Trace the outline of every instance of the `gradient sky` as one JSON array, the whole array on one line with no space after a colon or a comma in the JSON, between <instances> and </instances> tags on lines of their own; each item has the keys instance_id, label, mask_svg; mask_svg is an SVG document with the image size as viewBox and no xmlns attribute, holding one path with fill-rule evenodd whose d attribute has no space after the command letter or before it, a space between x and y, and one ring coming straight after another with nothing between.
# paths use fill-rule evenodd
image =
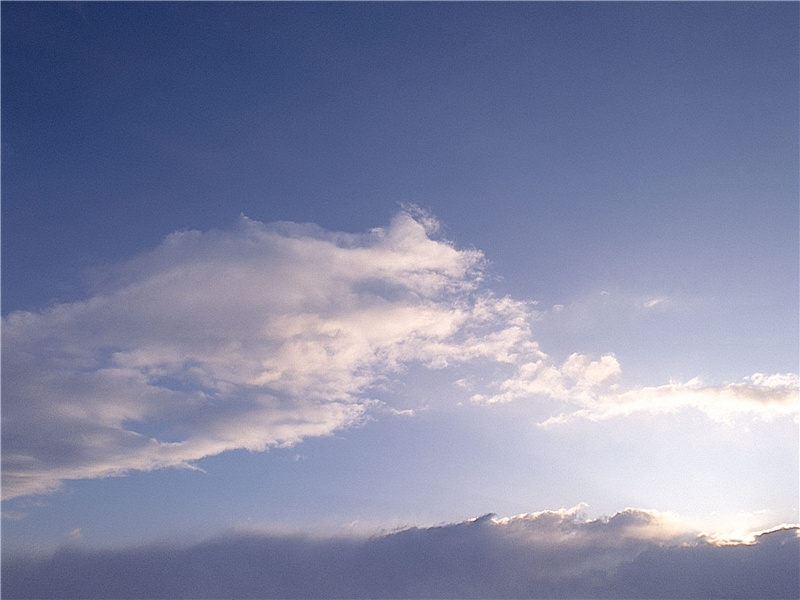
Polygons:
<instances>
[{"instance_id":1,"label":"gradient sky","mask_svg":"<svg viewBox=\"0 0 800 600\"><path fill-rule=\"evenodd\" d=\"M491 512L503 517L578 507L588 521L632 508L680 522L679 529L738 535L798 521L798 3L424 3L2 3L2 73L3 553L70 545L118 547L160 540L197 540L231 530L300 531L336 535L459 522Z\"/></svg>"}]
</instances>

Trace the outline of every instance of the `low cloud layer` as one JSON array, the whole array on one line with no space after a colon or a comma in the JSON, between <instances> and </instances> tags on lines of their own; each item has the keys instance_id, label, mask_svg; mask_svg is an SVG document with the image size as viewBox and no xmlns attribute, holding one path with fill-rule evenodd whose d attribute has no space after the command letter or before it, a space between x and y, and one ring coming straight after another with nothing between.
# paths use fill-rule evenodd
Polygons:
<instances>
[{"instance_id":1,"label":"low cloud layer","mask_svg":"<svg viewBox=\"0 0 800 600\"><path fill-rule=\"evenodd\" d=\"M431 528L412 528L364 539L344 538L318 540L306 537L235 533L190 546L156 546L109 550L64 547L48 557L14 557L4 561L2 595L9 598L576 598L797 598L800 584L797 565L800 558L800 540L797 527L785 527L756 535L750 544L715 545L685 529L674 519L658 512L629 509L603 520L584 520L577 509L534 513L505 519L487 516L461 523Z\"/></svg>"},{"instance_id":2,"label":"low cloud layer","mask_svg":"<svg viewBox=\"0 0 800 600\"><path fill-rule=\"evenodd\" d=\"M509 375L484 389L463 392L478 403L555 399L561 408L552 415L551 424L573 417L606 418L641 410L663 411L692 406L719 420L730 414L747 413L767 418L798 413L797 375L756 375L740 383L711 387L692 382L637 389L622 388L620 366L613 354L596 359L577 353L558 366L539 347L531 334L532 304L493 294L483 283L484 257L478 250L460 249L436 236L437 221L412 206L398 214L389 226L360 235L327 232L313 226L282 223L267 225L242 217L233 230L173 233L157 248L109 270L92 295L83 301L53 305L37 312L16 311L2 320L2 384L3 388L2 487L3 499L53 491L66 480L103 477L167 467L188 467L201 458L234 449L259 450L290 445L360 423L379 402L381 388L411 363L439 371L460 363L505 367Z\"/></svg>"}]
</instances>

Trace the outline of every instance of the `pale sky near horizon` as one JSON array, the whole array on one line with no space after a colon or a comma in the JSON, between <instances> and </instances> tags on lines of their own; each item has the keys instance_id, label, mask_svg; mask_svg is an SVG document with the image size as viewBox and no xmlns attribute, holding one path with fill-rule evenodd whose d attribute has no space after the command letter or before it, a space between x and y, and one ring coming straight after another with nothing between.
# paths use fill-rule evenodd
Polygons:
<instances>
[{"instance_id":1,"label":"pale sky near horizon","mask_svg":"<svg viewBox=\"0 0 800 600\"><path fill-rule=\"evenodd\" d=\"M742 534L798 521L798 9L797 3L2 3L2 538L4 555L68 545L127 547L156 540L197 540L235 529L343 534L459 522L489 513L502 517L580 507L588 520L632 508L660 515L678 530Z\"/></svg>"}]
</instances>

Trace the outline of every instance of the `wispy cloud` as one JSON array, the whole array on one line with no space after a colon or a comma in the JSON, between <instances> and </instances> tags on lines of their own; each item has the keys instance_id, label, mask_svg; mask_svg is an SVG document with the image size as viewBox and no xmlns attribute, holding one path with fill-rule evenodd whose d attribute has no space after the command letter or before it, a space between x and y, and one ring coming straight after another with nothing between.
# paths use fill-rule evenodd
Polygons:
<instances>
[{"instance_id":1,"label":"wispy cloud","mask_svg":"<svg viewBox=\"0 0 800 600\"><path fill-rule=\"evenodd\" d=\"M647 308L652 308L667 301L667 299L663 297L660 297L656 298L650 299L644 302L644 307Z\"/></svg>"},{"instance_id":2,"label":"wispy cloud","mask_svg":"<svg viewBox=\"0 0 800 600\"><path fill-rule=\"evenodd\" d=\"M165 598L187 597L200 598L567 598L582 597L695 598L796 598L798 579L797 561L800 543L795 525L757 534L749 544L716 545L692 532L675 517L655 511L629 509L604 519L586 520L578 507L566 510L544 511L503 519L490 515L455 524L425 528L410 528L366 538L348 537L326 539L247 532L233 533L190 546L166 545L108 550L66 546L49 556L32 558L16 556L4 561L3 594L15 598L107 598L130 597Z\"/></svg>"},{"instance_id":3,"label":"wispy cloud","mask_svg":"<svg viewBox=\"0 0 800 600\"><path fill-rule=\"evenodd\" d=\"M622 368L613 354L592 358L577 352L558 365L534 341L530 323L541 317L532 303L494 295L482 281L486 260L480 250L460 249L436 236L437 221L416 207L405 207L388 226L360 235L328 232L311 225L284 223L267 225L242 217L232 230L172 233L158 248L111 269L90 298L33 312L17 311L3 319L3 457L3 498L53 491L65 480L120 475L128 471L190 466L199 459L233 449L259 450L292 444L361 423L371 408L380 406L378 389L412 362L434 370L465 363L483 364L507 373L487 387L462 392L483 403L554 399L558 408L549 423L580 416L598 420L644 410L659 412L694 406L716 419L740 412L767 417L797 413L798 378L794 375L756 375L740 383L705 387L697 381L631 389L622 388ZM387 407L389 414L408 407Z\"/></svg>"},{"instance_id":4,"label":"wispy cloud","mask_svg":"<svg viewBox=\"0 0 800 600\"><path fill-rule=\"evenodd\" d=\"M768 420L782 416L797 417L800 406L800 378L794 374L752 375L739 382L705 386L698 377L686 382L672 382L659 386L644 386L625 388L619 383L622 371L616 357L610 354L594 360L584 354L574 353L561 365L554 364L545 357L521 364L512 375L495 382L495 394L477 394L472 397L475 402L500 403L546 397L559 401L566 410L544 421L542 425L555 425L576 418L600 420L643 412L654 414L668 413L688 408L700 411L715 421L725 422L743 414Z\"/></svg>"}]
</instances>

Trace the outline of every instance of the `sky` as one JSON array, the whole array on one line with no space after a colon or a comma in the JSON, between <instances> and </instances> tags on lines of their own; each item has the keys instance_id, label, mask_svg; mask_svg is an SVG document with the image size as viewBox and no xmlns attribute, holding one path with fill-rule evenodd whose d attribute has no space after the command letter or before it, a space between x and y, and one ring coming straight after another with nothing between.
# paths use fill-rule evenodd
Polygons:
<instances>
[{"instance_id":1,"label":"sky","mask_svg":"<svg viewBox=\"0 0 800 600\"><path fill-rule=\"evenodd\" d=\"M2 3L2 593L10 598L123 597L797 597L800 379L798 375L800 6L796 3Z\"/></svg>"}]
</instances>

